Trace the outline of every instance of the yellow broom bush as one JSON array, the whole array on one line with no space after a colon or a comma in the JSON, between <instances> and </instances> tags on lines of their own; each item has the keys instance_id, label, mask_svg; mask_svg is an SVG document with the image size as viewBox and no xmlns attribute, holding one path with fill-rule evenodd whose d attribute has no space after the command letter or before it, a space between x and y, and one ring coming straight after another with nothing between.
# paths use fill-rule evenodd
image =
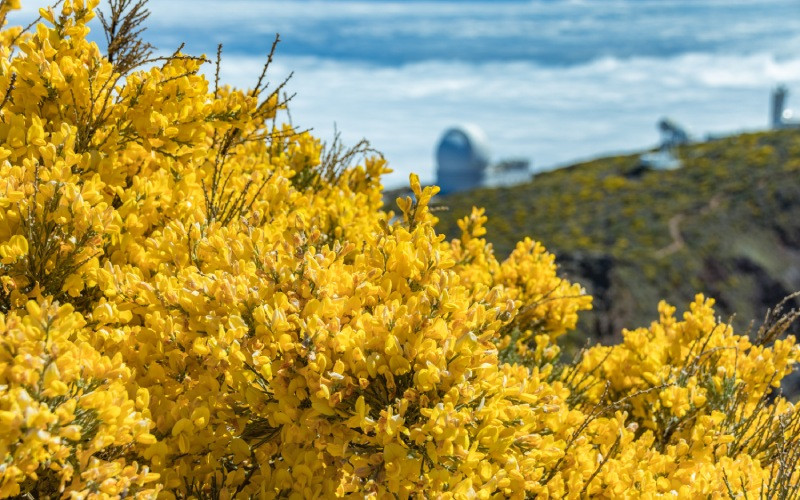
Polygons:
<instances>
[{"instance_id":1,"label":"yellow broom bush","mask_svg":"<svg viewBox=\"0 0 800 500\"><path fill-rule=\"evenodd\" d=\"M317 138L277 122L282 87L266 92L264 74L250 90L230 89L198 73L205 60L175 52L171 57L151 58L149 47L128 32L108 30L107 54L85 38L98 0L65 0L58 8L44 9L32 32L6 27L0 40L0 498L483 498L652 498L797 497L800 484L797 469L800 415L775 389L800 356L794 337L783 336L792 315L768 323L754 339L736 334L714 317L713 301L698 297L681 320L666 303L659 306L659 320L645 329L625 331L623 344L588 348L573 363L561 363L557 341L592 304L581 288L558 277L555 261L540 244L526 239L501 263L483 238L486 218L479 209L461 220L462 237L449 242L437 233L429 204L436 191L410 176L414 198L398 199L398 214L382 210L380 176L388 170L383 159L358 150L326 149ZM3 19L16 2L0 2ZM142 20L142 10L126 19Z\"/></svg>"}]
</instances>

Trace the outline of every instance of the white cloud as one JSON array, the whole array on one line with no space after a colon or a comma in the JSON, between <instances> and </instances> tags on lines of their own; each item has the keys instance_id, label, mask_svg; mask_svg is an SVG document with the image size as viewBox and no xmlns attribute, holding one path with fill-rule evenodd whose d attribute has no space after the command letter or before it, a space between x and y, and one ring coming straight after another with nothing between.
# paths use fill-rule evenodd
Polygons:
<instances>
[{"instance_id":1,"label":"white cloud","mask_svg":"<svg viewBox=\"0 0 800 500\"><path fill-rule=\"evenodd\" d=\"M800 106L800 58L780 61L767 53L744 56L713 56L706 54L691 54L669 59L642 58L627 60L605 59L584 65L561 68L548 68L526 63L471 64L426 62L394 68L376 67L364 64L315 60L311 58L282 58L273 67L276 79L294 69L295 75L289 86L297 95L291 109L295 124L313 127L320 137L331 137L335 122L346 140L354 142L364 136L385 153L396 172L387 177L387 185L405 184L409 172L418 172L425 181L434 181L433 151L440 134L451 125L466 122L479 123L487 133L496 156L529 156L540 169L603 153L649 147L657 142L656 120L668 114L696 135L766 128L769 91L779 81L796 88L796 101ZM256 58L227 57L222 71L224 80L246 87L262 63Z\"/></svg>"}]
</instances>

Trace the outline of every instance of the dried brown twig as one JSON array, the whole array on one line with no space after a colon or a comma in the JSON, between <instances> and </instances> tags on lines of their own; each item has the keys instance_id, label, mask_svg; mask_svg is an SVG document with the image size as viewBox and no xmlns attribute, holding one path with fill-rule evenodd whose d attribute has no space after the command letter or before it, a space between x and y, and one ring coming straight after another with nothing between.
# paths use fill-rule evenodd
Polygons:
<instances>
[{"instance_id":1,"label":"dried brown twig","mask_svg":"<svg viewBox=\"0 0 800 500\"><path fill-rule=\"evenodd\" d=\"M764 346L771 343L776 339L783 335L788 329L800 316L800 311L794 308L788 311L785 311L786 306L793 303L794 299L800 296L800 292L796 292L787 296L773 308L768 310L764 320L757 332L754 342L757 345Z\"/></svg>"},{"instance_id":2,"label":"dried brown twig","mask_svg":"<svg viewBox=\"0 0 800 500\"><path fill-rule=\"evenodd\" d=\"M146 61L156 48L149 43L142 40L141 35L146 29L142 25L150 15L150 11L146 8L147 0L109 0L110 12L107 17L102 11L98 11L98 16L103 27L107 43L107 60L114 64L115 70L122 74L126 74Z\"/></svg>"}]
</instances>

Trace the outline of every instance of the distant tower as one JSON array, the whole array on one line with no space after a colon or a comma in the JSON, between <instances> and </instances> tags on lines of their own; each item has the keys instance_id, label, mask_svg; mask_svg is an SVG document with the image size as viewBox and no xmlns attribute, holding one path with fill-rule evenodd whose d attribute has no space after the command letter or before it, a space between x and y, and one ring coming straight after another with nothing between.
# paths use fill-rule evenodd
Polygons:
<instances>
[{"instance_id":1,"label":"distant tower","mask_svg":"<svg viewBox=\"0 0 800 500\"><path fill-rule=\"evenodd\" d=\"M440 187L443 194L467 190L479 187L484 184L486 173L490 160L490 156L487 137L480 128L474 125L464 125L448 129L442 137L436 151L437 165L437 183Z\"/></svg>"},{"instance_id":2,"label":"distant tower","mask_svg":"<svg viewBox=\"0 0 800 500\"><path fill-rule=\"evenodd\" d=\"M788 91L786 87L782 85L780 85L773 90L771 104L771 125L773 129L779 129L784 127L784 111L786 98Z\"/></svg>"}]
</instances>

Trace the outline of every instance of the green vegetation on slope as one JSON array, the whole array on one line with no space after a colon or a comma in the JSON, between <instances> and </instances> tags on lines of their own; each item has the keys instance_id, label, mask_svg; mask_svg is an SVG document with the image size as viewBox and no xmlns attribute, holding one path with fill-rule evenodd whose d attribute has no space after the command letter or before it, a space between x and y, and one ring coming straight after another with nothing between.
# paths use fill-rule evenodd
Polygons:
<instances>
[{"instance_id":1,"label":"green vegetation on slope","mask_svg":"<svg viewBox=\"0 0 800 500\"><path fill-rule=\"evenodd\" d=\"M661 297L673 303L685 303L700 291L717 298L721 314L737 314L733 321L743 328L789 293L800 289L800 134L796 130L747 134L679 148L678 154L685 166L673 171L648 171L639 166L638 155L604 158L537 175L528 183L510 188L484 189L442 197L438 202L449 209L436 214L441 218L439 229L450 237L458 235L457 219L469 213L472 206L486 207L488 236L499 256L505 256L522 236L531 235L557 254L563 275L583 283L595 297L595 312L583 315L580 332L602 338L619 335L622 325L647 324Z\"/></svg>"}]
</instances>

